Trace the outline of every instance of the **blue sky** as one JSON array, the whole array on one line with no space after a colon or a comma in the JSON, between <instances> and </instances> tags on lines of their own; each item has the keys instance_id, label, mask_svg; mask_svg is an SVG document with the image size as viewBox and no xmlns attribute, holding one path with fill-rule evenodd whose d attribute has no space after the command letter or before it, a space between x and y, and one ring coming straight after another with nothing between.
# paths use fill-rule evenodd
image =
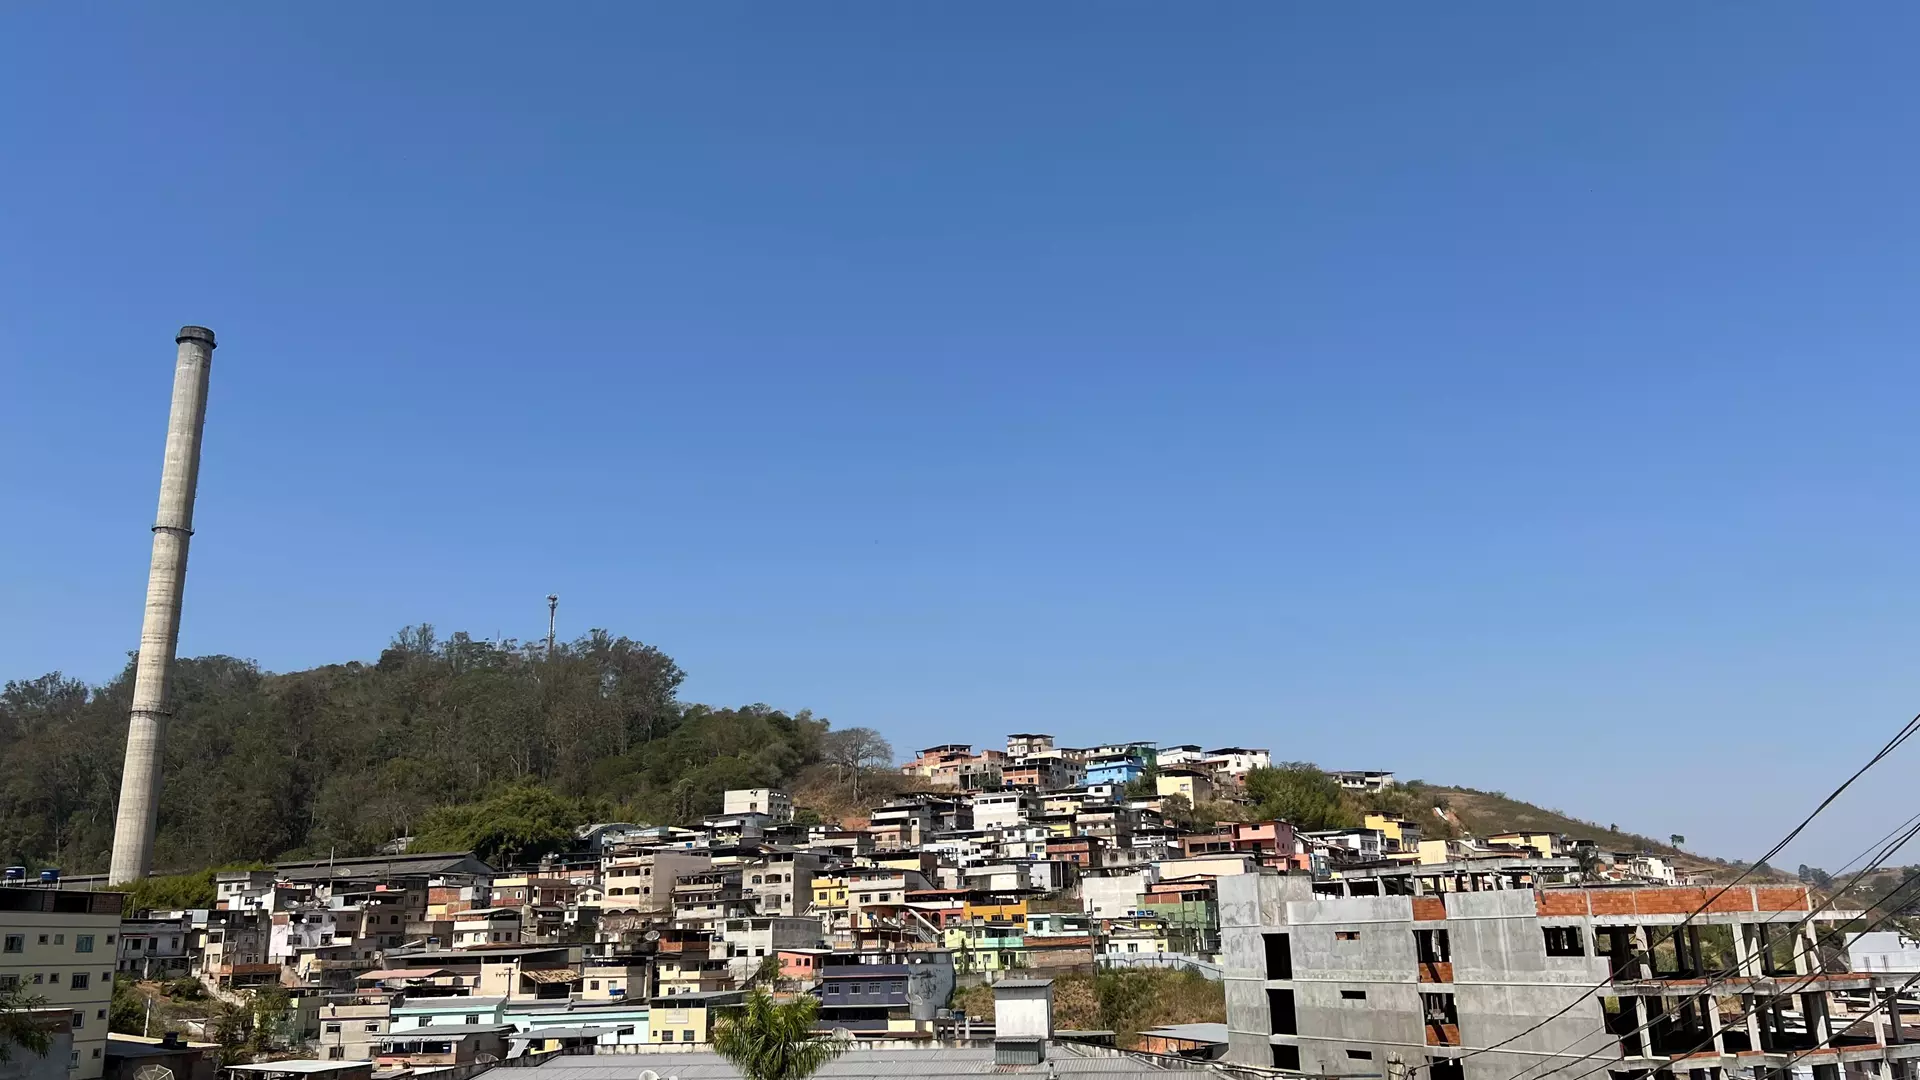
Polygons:
<instances>
[{"instance_id":1,"label":"blue sky","mask_svg":"<svg viewBox=\"0 0 1920 1080\"><path fill-rule=\"evenodd\" d=\"M684 5L216 7L9 8L0 136L14 152L0 176L0 499L0 674L109 676L136 644L173 349L181 322L219 332L181 650L247 656L276 671L374 654L403 623L533 638L556 591L566 634L603 626L659 644L684 664L692 698L808 708L911 746L1022 730L1272 746L1279 755L1473 785L1752 858L1919 706L1915 574L1916 211L1911 7L1760 4L1570 10L1509 5L1342 14L1295 5ZM1833 867L1909 812L1906 754L1788 854Z\"/></svg>"}]
</instances>

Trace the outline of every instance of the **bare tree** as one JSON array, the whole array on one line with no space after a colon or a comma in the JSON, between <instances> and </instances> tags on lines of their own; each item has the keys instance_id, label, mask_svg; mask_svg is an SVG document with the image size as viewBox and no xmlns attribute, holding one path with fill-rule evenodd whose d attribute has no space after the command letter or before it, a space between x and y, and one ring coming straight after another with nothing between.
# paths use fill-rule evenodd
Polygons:
<instances>
[{"instance_id":1,"label":"bare tree","mask_svg":"<svg viewBox=\"0 0 1920 1080\"><path fill-rule=\"evenodd\" d=\"M860 798L860 781L863 770L891 767L894 762L893 751L888 741L872 728L853 727L837 731L831 731L823 738L822 747L825 760L833 765L843 781L850 781L852 798L857 803Z\"/></svg>"}]
</instances>

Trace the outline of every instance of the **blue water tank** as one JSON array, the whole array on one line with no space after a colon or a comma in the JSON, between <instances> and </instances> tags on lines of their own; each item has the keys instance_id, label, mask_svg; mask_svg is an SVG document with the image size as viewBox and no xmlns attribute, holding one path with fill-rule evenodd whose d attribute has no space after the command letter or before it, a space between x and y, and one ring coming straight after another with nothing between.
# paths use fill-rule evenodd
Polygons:
<instances>
[{"instance_id":1,"label":"blue water tank","mask_svg":"<svg viewBox=\"0 0 1920 1080\"><path fill-rule=\"evenodd\" d=\"M4 869L4 881L8 883L17 883L26 881L27 868L23 866L9 866Z\"/></svg>"},{"instance_id":2,"label":"blue water tank","mask_svg":"<svg viewBox=\"0 0 1920 1080\"><path fill-rule=\"evenodd\" d=\"M60 876L60 872L56 867L40 870L39 879L42 884L53 884L58 883Z\"/></svg>"}]
</instances>

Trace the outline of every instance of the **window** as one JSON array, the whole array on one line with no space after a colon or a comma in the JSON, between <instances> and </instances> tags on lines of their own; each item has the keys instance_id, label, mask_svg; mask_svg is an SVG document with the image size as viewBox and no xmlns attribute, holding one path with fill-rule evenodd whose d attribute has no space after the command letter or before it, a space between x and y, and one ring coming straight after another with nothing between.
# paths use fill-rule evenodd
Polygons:
<instances>
[{"instance_id":1,"label":"window","mask_svg":"<svg viewBox=\"0 0 1920 1080\"><path fill-rule=\"evenodd\" d=\"M370 1021L365 1024L365 1031L376 1033L380 1031L380 1022L376 1021Z\"/></svg>"},{"instance_id":2,"label":"window","mask_svg":"<svg viewBox=\"0 0 1920 1080\"><path fill-rule=\"evenodd\" d=\"M105 935L105 943L109 945L113 944L115 941L115 935L111 934Z\"/></svg>"},{"instance_id":3,"label":"window","mask_svg":"<svg viewBox=\"0 0 1920 1080\"><path fill-rule=\"evenodd\" d=\"M77 935L75 940L76 952L81 953L91 953L94 949L94 935L89 934L85 935Z\"/></svg>"},{"instance_id":4,"label":"window","mask_svg":"<svg viewBox=\"0 0 1920 1080\"><path fill-rule=\"evenodd\" d=\"M1549 926L1543 928L1544 941L1547 955L1558 957L1580 957L1586 955L1583 942L1581 928L1573 926Z\"/></svg>"},{"instance_id":5,"label":"window","mask_svg":"<svg viewBox=\"0 0 1920 1080\"><path fill-rule=\"evenodd\" d=\"M1290 936L1284 932L1263 934L1266 958L1266 979L1292 979L1290 944Z\"/></svg>"},{"instance_id":6,"label":"window","mask_svg":"<svg viewBox=\"0 0 1920 1080\"><path fill-rule=\"evenodd\" d=\"M480 1022L480 1018L479 1014L466 1014L465 1023L469 1025L478 1025Z\"/></svg>"},{"instance_id":7,"label":"window","mask_svg":"<svg viewBox=\"0 0 1920 1080\"><path fill-rule=\"evenodd\" d=\"M38 937L38 944L44 945L48 943L50 937L46 934L40 934Z\"/></svg>"},{"instance_id":8,"label":"window","mask_svg":"<svg viewBox=\"0 0 1920 1080\"><path fill-rule=\"evenodd\" d=\"M129 951L141 951L143 944L143 940L137 938L133 939L129 939L127 943L127 947Z\"/></svg>"},{"instance_id":9,"label":"window","mask_svg":"<svg viewBox=\"0 0 1920 1080\"><path fill-rule=\"evenodd\" d=\"M323 1026L323 1034L336 1035L341 1033L341 1023L328 1023Z\"/></svg>"},{"instance_id":10,"label":"window","mask_svg":"<svg viewBox=\"0 0 1920 1080\"><path fill-rule=\"evenodd\" d=\"M1294 993L1289 990L1271 990L1267 991L1270 1015L1270 1029L1273 1034L1293 1035L1297 1033L1297 1024L1294 1005Z\"/></svg>"},{"instance_id":11,"label":"window","mask_svg":"<svg viewBox=\"0 0 1920 1080\"><path fill-rule=\"evenodd\" d=\"M1341 996L1343 1000L1356 1001L1367 1001L1367 993L1363 990L1341 990Z\"/></svg>"},{"instance_id":12,"label":"window","mask_svg":"<svg viewBox=\"0 0 1920 1080\"><path fill-rule=\"evenodd\" d=\"M1298 1046L1290 1045L1274 1044L1272 1048L1272 1063L1275 1068L1294 1071L1300 1071L1300 1055Z\"/></svg>"},{"instance_id":13,"label":"window","mask_svg":"<svg viewBox=\"0 0 1920 1080\"><path fill-rule=\"evenodd\" d=\"M90 974L82 972L76 972L71 975L69 984L72 989L79 990L88 988L90 979Z\"/></svg>"},{"instance_id":14,"label":"window","mask_svg":"<svg viewBox=\"0 0 1920 1080\"><path fill-rule=\"evenodd\" d=\"M682 1041L689 1042L693 1042L695 1034L693 1030L687 1029L682 1031Z\"/></svg>"},{"instance_id":15,"label":"window","mask_svg":"<svg viewBox=\"0 0 1920 1080\"><path fill-rule=\"evenodd\" d=\"M57 945L65 944L65 935L56 933L54 936L53 943Z\"/></svg>"},{"instance_id":16,"label":"window","mask_svg":"<svg viewBox=\"0 0 1920 1080\"><path fill-rule=\"evenodd\" d=\"M22 953L24 948L24 935L16 934L7 934L4 939L4 953Z\"/></svg>"},{"instance_id":17,"label":"window","mask_svg":"<svg viewBox=\"0 0 1920 1080\"><path fill-rule=\"evenodd\" d=\"M48 974L48 984L59 984L61 980L60 973L56 971Z\"/></svg>"},{"instance_id":18,"label":"window","mask_svg":"<svg viewBox=\"0 0 1920 1080\"><path fill-rule=\"evenodd\" d=\"M101 1058L103 1048L99 1047L94 1047L91 1052L91 1057L95 1059Z\"/></svg>"},{"instance_id":19,"label":"window","mask_svg":"<svg viewBox=\"0 0 1920 1080\"><path fill-rule=\"evenodd\" d=\"M106 1020L108 1017L108 1009L102 1008L97 1010L96 1015L96 1019L101 1020Z\"/></svg>"},{"instance_id":20,"label":"window","mask_svg":"<svg viewBox=\"0 0 1920 1080\"><path fill-rule=\"evenodd\" d=\"M85 1013L80 1011L74 1011L71 1016L71 1027L76 1030L84 1028L85 1020Z\"/></svg>"},{"instance_id":21,"label":"window","mask_svg":"<svg viewBox=\"0 0 1920 1080\"><path fill-rule=\"evenodd\" d=\"M1348 1059L1357 1060L1369 1061L1373 1060L1373 1052L1368 1050L1363 1050L1349 1049L1345 1052Z\"/></svg>"},{"instance_id":22,"label":"window","mask_svg":"<svg viewBox=\"0 0 1920 1080\"><path fill-rule=\"evenodd\" d=\"M589 990L598 990L601 988L601 984L600 980L589 980Z\"/></svg>"},{"instance_id":23,"label":"window","mask_svg":"<svg viewBox=\"0 0 1920 1080\"><path fill-rule=\"evenodd\" d=\"M1355 941L1359 940L1360 935L1358 931L1336 931L1335 936L1336 940L1345 941Z\"/></svg>"},{"instance_id":24,"label":"window","mask_svg":"<svg viewBox=\"0 0 1920 1080\"><path fill-rule=\"evenodd\" d=\"M332 1046L327 1048L328 1052L328 1058L334 1060L340 1060L344 1059L344 1046Z\"/></svg>"},{"instance_id":25,"label":"window","mask_svg":"<svg viewBox=\"0 0 1920 1080\"><path fill-rule=\"evenodd\" d=\"M35 972L32 977L32 983L37 985L43 983L44 979L43 973Z\"/></svg>"}]
</instances>

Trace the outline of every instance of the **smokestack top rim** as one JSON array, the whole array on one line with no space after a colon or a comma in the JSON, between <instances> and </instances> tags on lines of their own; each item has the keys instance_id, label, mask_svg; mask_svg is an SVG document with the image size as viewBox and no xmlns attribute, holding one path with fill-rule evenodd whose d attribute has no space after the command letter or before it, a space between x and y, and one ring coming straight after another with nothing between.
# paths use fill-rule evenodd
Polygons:
<instances>
[{"instance_id":1,"label":"smokestack top rim","mask_svg":"<svg viewBox=\"0 0 1920 1080\"><path fill-rule=\"evenodd\" d=\"M202 326L188 325L180 328L176 338L176 343L180 343L190 340L202 342L210 348L217 347L214 332L210 329Z\"/></svg>"}]
</instances>

